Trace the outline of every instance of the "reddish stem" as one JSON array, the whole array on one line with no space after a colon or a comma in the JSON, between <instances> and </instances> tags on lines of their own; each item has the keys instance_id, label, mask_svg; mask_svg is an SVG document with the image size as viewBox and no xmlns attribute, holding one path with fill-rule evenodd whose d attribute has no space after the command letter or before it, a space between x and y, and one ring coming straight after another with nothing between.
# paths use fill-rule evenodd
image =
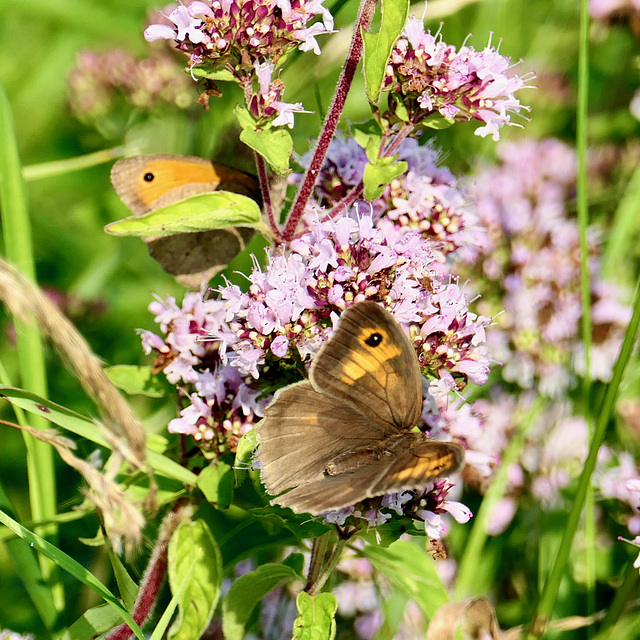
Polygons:
<instances>
[{"instance_id":1,"label":"reddish stem","mask_svg":"<svg viewBox=\"0 0 640 640\"><path fill-rule=\"evenodd\" d=\"M315 184L344 107L346 99L362 54L363 46L362 32L368 30L374 15L378 0L362 0L358 18L355 25L349 53L343 69L329 110L326 117L310 164L304 176L302 183L292 207L282 235L283 240L290 241L293 237Z\"/></svg>"},{"instance_id":2,"label":"reddish stem","mask_svg":"<svg viewBox=\"0 0 640 640\"><path fill-rule=\"evenodd\" d=\"M282 234L278 223L275 219L268 177L264 158L256 152L255 157L262 196L263 204L263 208L266 212L268 219L275 241L278 242L282 240Z\"/></svg>"}]
</instances>

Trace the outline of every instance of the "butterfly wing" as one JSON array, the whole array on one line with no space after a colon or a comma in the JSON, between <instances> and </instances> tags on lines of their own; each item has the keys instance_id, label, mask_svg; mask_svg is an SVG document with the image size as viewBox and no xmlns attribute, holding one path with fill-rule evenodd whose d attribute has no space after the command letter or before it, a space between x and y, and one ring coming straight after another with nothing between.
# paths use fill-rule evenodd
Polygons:
<instances>
[{"instance_id":1,"label":"butterfly wing","mask_svg":"<svg viewBox=\"0 0 640 640\"><path fill-rule=\"evenodd\" d=\"M316 389L351 406L355 411L373 421L385 425L388 434L408 429L418 424L422 409L422 379L418 361L412 346L403 330L388 312L374 302L367 301L354 305L343 312L336 332L317 354L310 371L310 380Z\"/></svg>"},{"instance_id":2,"label":"butterfly wing","mask_svg":"<svg viewBox=\"0 0 640 640\"><path fill-rule=\"evenodd\" d=\"M348 452L376 446L384 436L383 428L370 422L347 405L336 399L316 391L307 380L279 390L265 412L265 417L258 428L258 433L260 444L257 455L261 468L262 480L270 494L276 494L300 485L322 481L327 467L334 459Z\"/></svg>"},{"instance_id":3,"label":"butterfly wing","mask_svg":"<svg viewBox=\"0 0 640 640\"><path fill-rule=\"evenodd\" d=\"M366 463L337 475L323 477L300 485L289 492L275 498L273 502L293 509L298 512L308 512L315 515L332 510L337 510L357 503L365 499L399 491L422 488L439 477L453 473L464 464L464 449L458 444L427 440L425 436L416 433L407 435L410 441L404 442L398 441L387 450L387 455L381 457L373 457Z\"/></svg>"},{"instance_id":4,"label":"butterfly wing","mask_svg":"<svg viewBox=\"0 0 640 640\"><path fill-rule=\"evenodd\" d=\"M255 179L240 171L220 165L199 157L164 154L151 154L124 158L115 163L111 172L111 180L115 191L127 207L137 216L141 215L189 197L218 190L230 191L258 199L259 187Z\"/></svg>"}]
</instances>

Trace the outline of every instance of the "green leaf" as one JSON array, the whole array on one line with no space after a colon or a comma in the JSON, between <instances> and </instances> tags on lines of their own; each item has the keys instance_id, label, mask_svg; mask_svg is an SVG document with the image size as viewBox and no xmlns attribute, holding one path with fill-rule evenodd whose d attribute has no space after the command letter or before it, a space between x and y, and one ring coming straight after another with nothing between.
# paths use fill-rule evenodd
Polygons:
<instances>
[{"instance_id":1,"label":"green leaf","mask_svg":"<svg viewBox=\"0 0 640 640\"><path fill-rule=\"evenodd\" d=\"M57 614L50 584L47 584L43 577L41 568L34 552L25 541L18 537L12 537L12 539L3 539L8 557L12 560L17 575L23 583L25 589L32 601L45 627L50 631L56 624ZM15 517L14 508L2 485L0 483L0 509L5 512L11 517ZM11 534L8 530L4 529L3 533Z\"/></svg>"},{"instance_id":2,"label":"green leaf","mask_svg":"<svg viewBox=\"0 0 640 640\"><path fill-rule=\"evenodd\" d=\"M380 197L386 186L393 180L407 171L408 166L406 162L402 161L398 162L392 158L380 158L376 164L366 164L363 179L365 187L364 194L365 198L370 201Z\"/></svg>"},{"instance_id":3,"label":"green leaf","mask_svg":"<svg viewBox=\"0 0 640 640\"><path fill-rule=\"evenodd\" d=\"M234 471L236 486L240 485L246 477L248 469L252 468L252 463L253 453L257 447L258 443L256 430L255 428L241 436L236 449L236 453Z\"/></svg>"},{"instance_id":4,"label":"green leaf","mask_svg":"<svg viewBox=\"0 0 640 640\"><path fill-rule=\"evenodd\" d=\"M408 17L410 0L383 0L381 9L382 15L380 30L377 34L363 33L364 51L364 69L367 95L370 102L374 103L378 100L387 65L394 43L400 35Z\"/></svg>"},{"instance_id":5,"label":"green leaf","mask_svg":"<svg viewBox=\"0 0 640 640\"><path fill-rule=\"evenodd\" d=\"M391 99L393 104L393 114L399 119L404 122L410 122L410 118L408 110L404 102L404 96L401 94L395 93L391 95Z\"/></svg>"},{"instance_id":6,"label":"green leaf","mask_svg":"<svg viewBox=\"0 0 640 640\"><path fill-rule=\"evenodd\" d=\"M332 529L332 525L326 524L318 519L310 519L308 514L296 514L291 509L282 507L278 505L271 505L263 507L255 508L250 510L251 515L263 517L265 518L264 526L268 528L270 520L277 520L278 528L285 526L297 539L304 540L320 536Z\"/></svg>"},{"instance_id":7,"label":"green leaf","mask_svg":"<svg viewBox=\"0 0 640 640\"><path fill-rule=\"evenodd\" d=\"M452 118L447 118L443 116L439 113L433 113L426 118L421 120L419 124L436 130L441 130L446 129L452 126L456 121Z\"/></svg>"},{"instance_id":8,"label":"green leaf","mask_svg":"<svg viewBox=\"0 0 640 640\"><path fill-rule=\"evenodd\" d=\"M214 504L220 509L225 509L230 505L233 493L233 488L234 476L232 466L220 460L219 460L204 469L198 476L197 486L203 493L208 502Z\"/></svg>"},{"instance_id":9,"label":"green leaf","mask_svg":"<svg viewBox=\"0 0 640 640\"><path fill-rule=\"evenodd\" d=\"M60 640L86 640L89 638L95 638L105 633L119 624L121 619L117 612L108 604L104 604L92 608L86 611L82 616L72 623L60 638Z\"/></svg>"},{"instance_id":10,"label":"green leaf","mask_svg":"<svg viewBox=\"0 0 640 640\"><path fill-rule=\"evenodd\" d=\"M403 593L417 604L427 618L431 618L437 609L449 600L447 591L436 571L434 562L419 545L399 540L386 548L368 545L362 550L362 554L369 559L377 570L384 575Z\"/></svg>"},{"instance_id":11,"label":"green leaf","mask_svg":"<svg viewBox=\"0 0 640 640\"><path fill-rule=\"evenodd\" d=\"M128 611L126 611L115 596L89 571L72 558L50 543L25 528L2 511L0 511L0 522L25 541L37 551L53 561L60 567L101 596L118 614L121 619L129 625L139 640L145 640L143 633Z\"/></svg>"},{"instance_id":12,"label":"green leaf","mask_svg":"<svg viewBox=\"0 0 640 640\"><path fill-rule=\"evenodd\" d=\"M335 636L336 627L335 620L335 615L337 608L337 601L334 595L330 593L321 593L313 597L304 591L299 593L296 599L296 603L299 614L294 623L292 640L332 640Z\"/></svg>"},{"instance_id":13,"label":"green leaf","mask_svg":"<svg viewBox=\"0 0 640 640\"><path fill-rule=\"evenodd\" d=\"M220 595L222 580L222 561L219 549L209 529L203 519L192 522L183 522L175 531L169 544L168 555L168 563L169 581L172 593L176 594L184 580L188 577L188 581L179 600L179 613L169 632L169 637L181 640L194 640L200 637L207 627L216 607Z\"/></svg>"},{"instance_id":14,"label":"green leaf","mask_svg":"<svg viewBox=\"0 0 640 640\"><path fill-rule=\"evenodd\" d=\"M226 69L207 70L195 67L190 70L191 75L197 78L203 78L221 81L238 82L237 78L231 72Z\"/></svg>"},{"instance_id":15,"label":"green leaf","mask_svg":"<svg viewBox=\"0 0 640 640\"><path fill-rule=\"evenodd\" d=\"M236 107L236 115L242 130L239 138L248 146L261 155L278 174L283 175L290 173L289 162L293 149L293 141L288 131L284 129L264 128L259 128L250 114L244 108Z\"/></svg>"},{"instance_id":16,"label":"green leaf","mask_svg":"<svg viewBox=\"0 0 640 640\"><path fill-rule=\"evenodd\" d=\"M99 445L111 449L111 445L105 440L97 423L79 414L30 392L20 389L0 385L0 396L30 413L46 418L48 421ZM196 486L197 476L174 461L153 450L147 448L147 461L155 471L168 478L176 480L187 485Z\"/></svg>"},{"instance_id":17,"label":"green leaf","mask_svg":"<svg viewBox=\"0 0 640 640\"><path fill-rule=\"evenodd\" d=\"M108 543L106 546L111 564L120 594L120 596L127 610L133 611L136 598L138 594L138 586L131 577L120 559Z\"/></svg>"},{"instance_id":18,"label":"green leaf","mask_svg":"<svg viewBox=\"0 0 640 640\"><path fill-rule=\"evenodd\" d=\"M166 637L169 624L191 580L192 575L196 565L198 558L194 556L190 565L188 565L183 573L182 579L178 587L173 589L172 593L172 597L169 603L165 609L150 637L149 640L162 640Z\"/></svg>"},{"instance_id":19,"label":"green leaf","mask_svg":"<svg viewBox=\"0 0 640 640\"><path fill-rule=\"evenodd\" d=\"M263 597L281 583L293 580L303 580L294 569L284 564L266 564L236 579L224 599L222 605L222 619L223 633L226 640L242 640L245 635L245 626L254 608Z\"/></svg>"},{"instance_id":20,"label":"green leaf","mask_svg":"<svg viewBox=\"0 0 640 640\"><path fill-rule=\"evenodd\" d=\"M105 368L105 372L113 384L127 393L131 395L144 395L150 397L164 397L166 394L166 388L161 378L152 373L152 368L147 366L125 365L118 365Z\"/></svg>"},{"instance_id":21,"label":"green leaf","mask_svg":"<svg viewBox=\"0 0 640 640\"><path fill-rule=\"evenodd\" d=\"M353 129L353 136L356 141L362 148L366 149L370 148L373 141L373 145L378 151L378 152L372 161L376 160L382 143L382 134L380 126L378 122L372 119L361 125L359 125Z\"/></svg>"},{"instance_id":22,"label":"green leaf","mask_svg":"<svg viewBox=\"0 0 640 640\"><path fill-rule=\"evenodd\" d=\"M119 236L133 236L138 237L151 236L160 237L193 232L221 229L237 226L260 228L262 224L260 207L252 198L228 191L217 191L210 193L196 195L158 209L142 216L132 216L105 226L106 233Z\"/></svg>"}]
</instances>

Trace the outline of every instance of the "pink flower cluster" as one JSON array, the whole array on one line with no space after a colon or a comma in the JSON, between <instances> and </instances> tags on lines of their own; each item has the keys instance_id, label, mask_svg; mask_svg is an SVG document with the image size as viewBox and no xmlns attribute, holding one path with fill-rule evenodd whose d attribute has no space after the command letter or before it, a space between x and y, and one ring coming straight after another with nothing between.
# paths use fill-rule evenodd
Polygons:
<instances>
[{"instance_id":1,"label":"pink flower cluster","mask_svg":"<svg viewBox=\"0 0 640 640\"><path fill-rule=\"evenodd\" d=\"M177 385L182 398L189 403L180 413L180 417L170 421L168 428L170 432L191 435L206 456L216 456L229 451L235 451L238 440L262 417L264 402L259 399L259 392L247 385L237 370L221 364L218 352L219 344L208 339L210 333L224 328L224 310L221 301L204 299L200 293L186 293L181 309L171 296L165 301L155 301L149 306L164 335L164 339L149 331L142 332L142 343L146 353L156 352L156 368L163 371L170 383Z\"/></svg>"},{"instance_id":2,"label":"pink flower cluster","mask_svg":"<svg viewBox=\"0 0 640 640\"><path fill-rule=\"evenodd\" d=\"M504 143L497 148L502 165L481 170L475 177L477 212L488 233L482 259L470 274L475 286L486 294L479 306L488 314L504 313L497 317L498 330L490 332L492 355L504 363L502 376L524 389L537 385L543 395L557 397L573 383L572 371L584 374L584 354L579 332L581 312L578 222L568 214L575 193L576 163L575 152L558 140L548 139L541 142L526 140L516 143ZM621 302L621 293L613 284L600 281L597 236L591 229L591 251L593 342L591 361L591 377L608 381L631 310Z\"/></svg>"},{"instance_id":3,"label":"pink flower cluster","mask_svg":"<svg viewBox=\"0 0 640 640\"><path fill-rule=\"evenodd\" d=\"M408 111L409 122L417 124L436 113L449 120L465 121L474 119L485 123L474 132L481 136L492 135L494 140L499 140L499 129L505 125L513 125L510 114L519 112L524 108L513 93L525 86L525 80L509 72L510 60L488 45L482 52L465 45L458 52L455 47L444 43L439 36L425 31L423 21L411 18L392 50L382 90L402 95L402 102Z\"/></svg>"},{"instance_id":4,"label":"pink flower cluster","mask_svg":"<svg viewBox=\"0 0 640 640\"><path fill-rule=\"evenodd\" d=\"M571 487L581 473L589 448L589 430L584 418L574 415L569 401L549 403L532 416L530 412L535 411L533 392L524 392L518 396L497 390L490 398L473 402L473 413L482 420L482 433L467 433L466 446L489 453L502 453L523 423L528 425L520 458L508 470L508 481L504 497L497 503L491 515L489 534L496 535L502 533L516 514L531 498L545 511L566 511L572 498ZM617 512L617 519L635 536L640 535L640 473L631 454L613 449L605 445L600 450L594 478L598 501L613 500L617 502L617 509L608 509L609 513Z\"/></svg>"},{"instance_id":5,"label":"pink flower cluster","mask_svg":"<svg viewBox=\"0 0 640 640\"><path fill-rule=\"evenodd\" d=\"M236 71L242 68L249 68L256 62L270 60L277 64L280 57L297 47L304 51L320 52L315 36L331 33L333 29L333 19L328 9L323 6L323 0L198 0L180 4L168 16L168 24L154 24L145 29L145 38L149 41L161 39L175 40L179 49L190 55L189 66L200 65L208 61L215 68ZM318 16L322 21L310 24Z\"/></svg>"},{"instance_id":6,"label":"pink flower cluster","mask_svg":"<svg viewBox=\"0 0 640 640\"><path fill-rule=\"evenodd\" d=\"M416 349L421 366L430 379L443 383L447 392L466 386L467 380L484 385L489 369L489 360L484 344L484 330L490 321L469 311L466 297L457 284L453 283L431 249L418 233L402 233L389 222L374 228L371 216L365 215L356 220L348 217L309 224L309 231L271 257L265 272L256 266L249 277L250 285L247 293L234 284L220 289L220 299L224 301L230 332L220 330L210 335L221 341L222 356L243 374L259 378L261 366L279 359L295 364L316 353L331 331L329 324L337 321L338 313L355 302L366 300L378 300L390 308L396 319L406 327Z\"/></svg>"},{"instance_id":7,"label":"pink flower cluster","mask_svg":"<svg viewBox=\"0 0 640 640\"><path fill-rule=\"evenodd\" d=\"M430 142L421 146L414 138L406 138L399 146L397 151L398 159L408 164L407 172L391 182L379 198L366 204L373 209L375 221L391 220L396 228L403 231L418 231L425 239L433 241L431 245L434 251L441 253L449 261L460 259L468 263L477 257L484 234L471 207L467 205L465 192L449 169L442 165L439 151ZM368 161L365 151L353 137L338 136L331 143L315 189L315 200L327 208L335 205L350 191L362 183L365 167ZM311 158L309 153L301 159L301 164L306 167Z\"/></svg>"}]
</instances>

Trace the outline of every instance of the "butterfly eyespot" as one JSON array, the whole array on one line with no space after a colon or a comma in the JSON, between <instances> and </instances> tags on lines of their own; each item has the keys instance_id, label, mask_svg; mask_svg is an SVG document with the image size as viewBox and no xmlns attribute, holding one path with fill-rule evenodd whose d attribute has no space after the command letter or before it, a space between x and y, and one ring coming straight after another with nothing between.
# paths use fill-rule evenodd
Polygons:
<instances>
[{"instance_id":1,"label":"butterfly eyespot","mask_svg":"<svg viewBox=\"0 0 640 640\"><path fill-rule=\"evenodd\" d=\"M155 175L151 172L146 172L143 178L145 182L151 182L155 179Z\"/></svg>"},{"instance_id":2,"label":"butterfly eyespot","mask_svg":"<svg viewBox=\"0 0 640 640\"><path fill-rule=\"evenodd\" d=\"M367 337L364 342L369 346L375 347L381 344L383 338L381 334L376 332Z\"/></svg>"}]
</instances>

